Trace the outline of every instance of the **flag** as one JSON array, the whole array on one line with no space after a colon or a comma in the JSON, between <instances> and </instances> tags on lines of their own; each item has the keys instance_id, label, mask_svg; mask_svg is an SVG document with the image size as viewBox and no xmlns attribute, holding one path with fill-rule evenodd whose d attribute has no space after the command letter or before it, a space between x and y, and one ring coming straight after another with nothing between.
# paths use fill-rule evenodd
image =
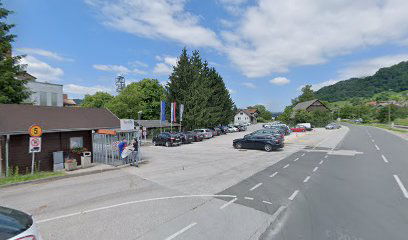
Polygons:
<instances>
[{"instance_id":1,"label":"flag","mask_svg":"<svg viewBox=\"0 0 408 240\"><path fill-rule=\"evenodd\" d=\"M161 120L160 118L161 121L166 121L166 103L165 101L161 101L160 115L161 117L160 116Z\"/></svg>"},{"instance_id":2,"label":"flag","mask_svg":"<svg viewBox=\"0 0 408 240\"><path fill-rule=\"evenodd\" d=\"M180 122L182 122L184 109L184 104L180 104L180 108L179 112L180 118Z\"/></svg>"},{"instance_id":3,"label":"flag","mask_svg":"<svg viewBox=\"0 0 408 240\"><path fill-rule=\"evenodd\" d=\"M174 114L174 105L175 104L171 103L171 114L170 119L172 124L174 121L174 116L173 118Z\"/></svg>"}]
</instances>

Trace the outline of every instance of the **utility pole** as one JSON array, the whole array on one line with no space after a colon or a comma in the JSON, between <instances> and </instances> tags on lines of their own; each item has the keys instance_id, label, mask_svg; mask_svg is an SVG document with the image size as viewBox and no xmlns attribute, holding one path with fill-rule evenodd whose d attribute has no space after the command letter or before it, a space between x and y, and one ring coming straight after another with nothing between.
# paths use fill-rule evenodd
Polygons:
<instances>
[{"instance_id":1,"label":"utility pole","mask_svg":"<svg viewBox=\"0 0 408 240\"><path fill-rule=\"evenodd\" d=\"M117 93L119 93L124 89L126 84L125 83L125 79L123 75L118 75L115 81L116 89Z\"/></svg>"}]
</instances>

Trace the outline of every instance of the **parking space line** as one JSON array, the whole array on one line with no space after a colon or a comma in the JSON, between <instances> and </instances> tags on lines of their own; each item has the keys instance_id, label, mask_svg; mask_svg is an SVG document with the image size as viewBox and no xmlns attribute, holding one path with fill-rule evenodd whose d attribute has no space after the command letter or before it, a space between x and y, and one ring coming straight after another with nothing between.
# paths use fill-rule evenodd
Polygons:
<instances>
[{"instance_id":1,"label":"parking space line","mask_svg":"<svg viewBox=\"0 0 408 240\"><path fill-rule=\"evenodd\" d=\"M326 154L324 158L328 158L328 154L327 156Z\"/></svg>"},{"instance_id":2,"label":"parking space line","mask_svg":"<svg viewBox=\"0 0 408 240\"><path fill-rule=\"evenodd\" d=\"M301 156L303 156L301 157L305 156L305 154L304 152Z\"/></svg>"},{"instance_id":3,"label":"parking space line","mask_svg":"<svg viewBox=\"0 0 408 240\"><path fill-rule=\"evenodd\" d=\"M308 180L310 179L310 176L307 176L304 180L303 182L305 183L309 181Z\"/></svg>"},{"instance_id":4,"label":"parking space line","mask_svg":"<svg viewBox=\"0 0 408 240\"><path fill-rule=\"evenodd\" d=\"M405 198L408 198L408 192L398 176L399 175L393 175L395 179L403 194Z\"/></svg>"},{"instance_id":5,"label":"parking space line","mask_svg":"<svg viewBox=\"0 0 408 240\"><path fill-rule=\"evenodd\" d=\"M172 235L166 238L165 240L169 240L174 239L174 238L188 230L197 224L198 223L194 222L189 225L180 230Z\"/></svg>"},{"instance_id":6,"label":"parking space line","mask_svg":"<svg viewBox=\"0 0 408 240\"><path fill-rule=\"evenodd\" d=\"M285 169L286 168L290 166L290 164L286 164L283 168Z\"/></svg>"},{"instance_id":7,"label":"parking space line","mask_svg":"<svg viewBox=\"0 0 408 240\"><path fill-rule=\"evenodd\" d=\"M250 191L253 191L254 190L263 184L264 183L259 183L257 184L250 189Z\"/></svg>"},{"instance_id":8,"label":"parking space line","mask_svg":"<svg viewBox=\"0 0 408 240\"><path fill-rule=\"evenodd\" d=\"M272 203L268 201L261 201L264 203L272 205Z\"/></svg>"},{"instance_id":9,"label":"parking space line","mask_svg":"<svg viewBox=\"0 0 408 240\"><path fill-rule=\"evenodd\" d=\"M315 167L313 170L313 172L316 172L318 169L318 167Z\"/></svg>"},{"instance_id":10,"label":"parking space line","mask_svg":"<svg viewBox=\"0 0 408 240\"><path fill-rule=\"evenodd\" d=\"M237 202L237 198L235 198L230 201L224 204L219 208L222 209L223 209L229 205L235 202L236 200Z\"/></svg>"},{"instance_id":11,"label":"parking space line","mask_svg":"<svg viewBox=\"0 0 408 240\"><path fill-rule=\"evenodd\" d=\"M383 155L382 154L382 158L386 164L387 163L389 162L385 156Z\"/></svg>"},{"instance_id":12,"label":"parking space line","mask_svg":"<svg viewBox=\"0 0 408 240\"><path fill-rule=\"evenodd\" d=\"M300 159L298 158L294 159L295 162Z\"/></svg>"},{"instance_id":13,"label":"parking space line","mask_svg":"<svg viewBox=\"0 0 408 240\"><path fill-rule=\"evenodd\" d=\"M381 150L380 149L375 143L375 147L377 150Z\"/></svg>"},{"instance_id":14,"label":"parking space line","mask_svg":"<svg viewBox=\"0 0 408 240\"><path fill-rule=\"evenodd\" d=\"M273 174L268 177L272 177L271 178L278 174L278 172L274 172Z\"/></svg>"},{"instance_id":15,"label":"parking space line","mask_svg":"<svg viewBox=\"0 0 408 240\"><path fill-rule=\"evenodd\" d=\"M319 163L320 166L323 162L323 161L322 159Z\"/></svg>"},{"instance_id":16,"label":"parking space line","mask_svg":"<svg viewBox=\"0 0 408 240\"><path fill-rule=\"evenodd\" d=\"M374 139L372 139L370 140L374 143L375 142Z\"/></svg>"},{"instance_id":17,"label":"parking space line","mask_svg":"<svg viewBox=\"0 0 408 240\"><path fill-rule=\"evenodd\" d=\"M249 200L254 200L254 198L250 197L244 197L244 199Z\"/></svg>"},{"instance_id":18,"label":"parking space line","mask_svg":"<svg viewBox=\"0 0 408 240\"><path fill-rule=\"evenodd\" d=\"M292 194L288 199L292 201L293 200L294 200L299 191L300 190L295 190Z\"/></svg>"}]
</instances>

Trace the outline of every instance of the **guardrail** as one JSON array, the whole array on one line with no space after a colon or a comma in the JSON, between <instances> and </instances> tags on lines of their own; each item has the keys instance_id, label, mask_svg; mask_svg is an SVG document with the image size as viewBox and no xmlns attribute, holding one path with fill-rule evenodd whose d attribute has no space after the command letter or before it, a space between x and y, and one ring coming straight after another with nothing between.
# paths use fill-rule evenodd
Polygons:
<instances>
[{"instance_id":1,"label":"guardrail","mask_svg":"<svg viewBox=\"0 0 408 240\"><path fill-rule=\"evenodd\" d=\"M408 129L408 126L400 125L394 125L394 128L407 129Z\"/></svg>"}]
</instances>

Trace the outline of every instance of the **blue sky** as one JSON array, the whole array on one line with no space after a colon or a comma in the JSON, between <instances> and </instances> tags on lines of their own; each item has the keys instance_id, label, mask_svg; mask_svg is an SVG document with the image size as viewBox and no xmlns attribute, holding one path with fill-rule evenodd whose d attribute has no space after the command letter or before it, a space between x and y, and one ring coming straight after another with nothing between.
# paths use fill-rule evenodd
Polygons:
<instances>
[{"instance_id":1,"label":"blue sky","mask_svg":"<svg viewBox=\"0 0 408 240\"><path fill-rule=\"evenodd\" d=\"M16 12L8 20L17 25L13 32L18 35L14 47L14 53L28 55L22 62L28 65L28 72L35 76L41 81L63 84L65 92L74 98L98 91L114 92L114 77L123 73L128 83L145 78L156 78L165 83L173 65L185 45L190 51L198 49L204 58L221 73L235 103L240 107L257 104L263 104L273 111L279 111L299 94L299 89L306 84L312 84L315 89L352 77L366 76L374 73L378 68L389 66L408 59L408 0L352 0L336 1L314 0L207 0L68 0L4 0L5 7Z\"/></svg>"}]
</instances>

